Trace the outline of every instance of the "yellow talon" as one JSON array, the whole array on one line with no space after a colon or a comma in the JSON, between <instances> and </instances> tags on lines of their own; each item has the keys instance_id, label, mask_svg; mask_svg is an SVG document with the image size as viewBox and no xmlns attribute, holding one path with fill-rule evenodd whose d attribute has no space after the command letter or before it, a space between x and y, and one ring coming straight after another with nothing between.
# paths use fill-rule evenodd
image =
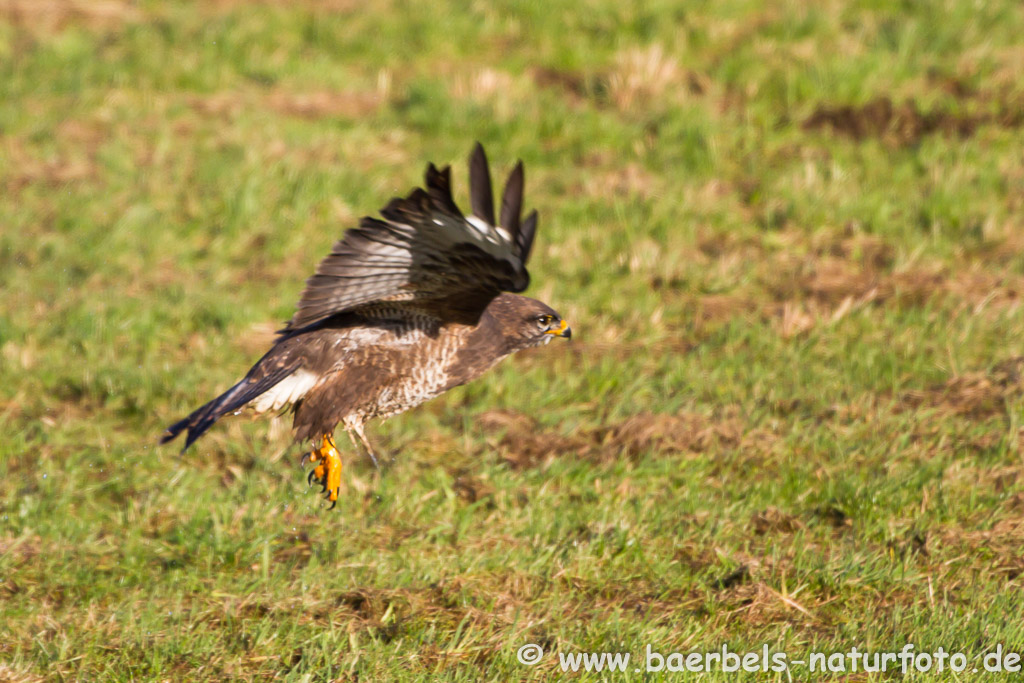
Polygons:
<instances>
[{"instance_id":1,"label":"yellow talon","mask_svg":"<svg viewBox=\"0 0 1024 683\"><path fill-rule=\"evenodd\" d=\"M323 461L319 467L324 467L324 481L328 494L328 499L333 502L337 500L340 487L342 463L340 455L332 439L327 437L327 442L328 448L323 452Z\"/></svg>"},{"instance_id":2,"label":"yellow talon","mask_svg":"<svg viewBox=\"0 0 1024 683\"><path fill-rule=\"evenodd\" d=\"M334 503L338 500L341 480L342 461L338 450L330 435L324 435L323 439L319 448L313 450L309 456L309 462L316 465L310 474L310 480L314 479L323 486L327 494L327 499Z\"/></svg>"}]
</instances>

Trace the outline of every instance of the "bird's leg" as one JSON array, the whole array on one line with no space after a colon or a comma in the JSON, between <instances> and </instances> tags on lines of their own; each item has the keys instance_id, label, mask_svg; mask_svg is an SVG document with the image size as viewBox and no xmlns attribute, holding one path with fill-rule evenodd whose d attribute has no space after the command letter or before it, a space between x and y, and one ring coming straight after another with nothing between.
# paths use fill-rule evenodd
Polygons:
<instances>
[{"instance_id":1,"label":"bird's leg","mask_svg":"<svg viewBox=\"0 0 1024 683\"><path fill-rule=\"evenodd\" d=\"M374 465L379 471L379 466L378 459L364 432L362 423L353 423L351 428L356 434L363 445L367 453Z\"/></svg>"},{"instance_id":2,"label":"bird's leg","mask_svg":"<svg viewBox=\"0 0 1024 683\"><path fill-rule=\"evenodd\" d=\"M354 451L359 452L360 448L356 441L351 428L346 428L346 432L348 435L352 444ZM379 472L379 467L377 466L377 462L372 453L370 453L371 459Z\"/></svg>"},{"instance_id":3,"label":"bird's leg","mask_svg":"<svg viewBox=\"0 0 1024 683\"><path fill-rule=\"evenodd\" d=\"M316 465L309 473L308 480L311 484L313 478L323 486L323 490L327 495L327 499L332 502L331 509L336 505L340 487L342 464L340 454L330 434L324 434L320 446L313 449L308 458L310 463Z\"/></svg>"}]
</instances>

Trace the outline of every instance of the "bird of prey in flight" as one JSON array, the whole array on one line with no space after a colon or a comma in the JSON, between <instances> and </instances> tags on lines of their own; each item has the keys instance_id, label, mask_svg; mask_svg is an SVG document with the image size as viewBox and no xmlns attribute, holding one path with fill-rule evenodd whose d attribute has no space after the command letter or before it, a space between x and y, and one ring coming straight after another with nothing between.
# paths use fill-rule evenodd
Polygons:
<instances>
[{"instance_id":1,"label":"bird of prey in flight","mask_svg":"<svg viewBox=\"0 0 1024 683\"><path fill-rule=\"evenodd\" d=\"M335 507L341 482L341 457L332 435L340 423L358 451L357 439L376 463L376 457L363 429L368 420L396 415L476 378L513 352L572 336L568 325L548 304L516 294L525 290L530 280L525 266L535 238L537 211L521 216L524 181L522 162L517 163L507 181L499 207L495 207L488 162L479 142L469 158L472 215L464 216L452 200L449 169L428 165L424 185L405 197L392 199L380 212L380 218L364 217L356 228L349 229L308 280L292 319L280 330L273 346L236 385L166 429L160 443L166 443L186 431L185 450L224 415L247 409L260 413L291 409L296 442L312 444L310 480L316 478Z\"/></svg>"}]
</instances>

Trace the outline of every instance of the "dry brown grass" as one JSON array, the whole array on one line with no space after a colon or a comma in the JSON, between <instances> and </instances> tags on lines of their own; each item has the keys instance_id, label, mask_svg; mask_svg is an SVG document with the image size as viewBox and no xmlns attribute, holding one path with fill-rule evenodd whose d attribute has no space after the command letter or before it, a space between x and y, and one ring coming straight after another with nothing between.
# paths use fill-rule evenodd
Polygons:
<instances>
[{"instance_id":1,"label":"dry brown grass","mask_svg":"<svg viewBox=\"0 0 1024 683\"><path fill-rule=\"evenodd\" d=\"M329 117L358 118L374 114L387 99L387 86L375 92L338 92L324 91L304 93L276 92L266 100L270 108L282 114L310 119L315 119Z\"/></svg>"},{"instance_id":2,"label":"dry brown grass","mask_svg":"<svg viewBox=\"0 0 1024 683\"><path fill-rule=\"evenodd\" d=\"M697 300L697 306L696 313L699 323L713 323L727 321L737 317L752 313L758 310L758 303L752 299L732 294L712 294L700 296Z\"/></svg>"},{"instance_id":3,"label":"dry brown grass","mask_svg":"<svg viewBox=\"0 0 1024 683\"><path fill-rule=\"evenodd\" d=\"M876 235L861 233L853 224L841 229L824 229L810 234L791 226L760 240L725 233L698 237L696 246L681 245L668 248L649 240L639 240L618 259L631 273L647 279L651 287L667 300L685 304L689 324L699 329L741 317L769 321L785 339L836 323L850 314L868 308L911 309L933 304L974 315L1009 317L1020 307L1024 289L1024 278L1016 272L1012 253L1017 240L1012 231L993 232L978 255L952 266L944 262L900 257L893 246ZM694 292L696 276L707 285L714 293Z\"/></svg>"},{"instance_id":4,"label":"dry brown grass","mask_svg":"<svg viewBox=\"0 0 1024 683\"><path fill-rule=\"evenodd\" d=\"M80 150L76 153L65 152L42 159L29 152L21 142L8 137L4 142L4 153L8 161L4 186L6 192L14 194L31 185L40 184L55 188L74 183L94 181L100 177L95 158L95 151Z\"/></svg>"},{"instance_id":5,"label":"dry brown grass","mask_svg":"<svg viewBox=\"0 0 1024 683\"><path fill-rule=\"evenodd\" d=\"M307 119L336 118L360 118L374 114L387 102L391 86L390 78L382 72L376 89L369 91L328 91L298 92L278 90L266 94L253 92L223 92L207 95L193 96L188 100L195 111L208 116L232 118L253 107L265 108L283 115Z\"/></svg>"},{"instance_id":6,"label":"dry brown grass","mask_svg":"<svg viewBox=\"0 0 1024 683\"><path fill-rule=\"evenodd\" d=\"M0 683L35 683L45 680L44 677L40 676L25 669L12 666L8 664L0 662Z\"/></svg>"},{"instance_id":7,"label":"dry brown grass","mask_svg":"<svg viewBox=\"0 0 1024 683\"><path fill-rule=\"evenodd\" d=\"M666 53L662 46L655 44L643 49L635 48L626 50L617 56L616 63L608 78L609 93L612 101L620 110L629 110L639 106L649 105L653 100L664 98L668 90L674 90L684 84L685 75L674 57Z\"/></svg>"},{"instance_id":8,"label":"dry brown grass","mask_svg":"<svg viewBox=\"0 0 1024 683\"><path fill-rule=\"evenodd\" d=\"M617 54L612 65L605 69L596 69L586 73L578 71L542 66L531 67L529 74L537 87L559 92L572 106L579 107L594 104L613 107L623 113L639 111L654 106L660 107L670 104L678 104L691 98L703 95L710 87L710 80L696 72L682 68L675 57L667 53L663 46L656 44L641 48L629 48Z\"/></svg>"},{"instance_id":9,"label":"dry brown grass","mask_svg":"<svg viewBox=\"0 0 1024 683\"><path fill-rule=\"evenodd\" d=\"M942 530L937 536L937 541L947 548L958 548L976 562L980 561L984 571L991 572L1004 577L1006 581L1013 581L1024 575L1024 559L1021 555L1020 548L1024 538L1024 523L1019 519L999 519L990 528L966 530L958 527L949 527Z\"/></svg>"},{"instance_id":10,"label":"dry brown grass","mask_svg":"<svg viewBox=\"0 0 1024 683\"><path fill-rule=\"evenodd\" d=\"M135 4L126 0L0 0L0 20L6 21L18 28L34 32L53 33L71 26L84 26L91 29L109 30L118 28L127 22L141 20L144 16Z\"/></svg>"},{"instance_id":11,"label":"dry brown grass","mask_svg":"<svg viewBox=\"0 0 1024 683\"><path fill-rule=\"evenodd\" d=\"M363 8L364 4L355 0L195 0L195 4L202 10L212 11L221 13L243 11L247 8L264 6L273 7L285 7L312 12L347 14ZM374 4L376 10L385 10L391 6L390 0L382 0Z\"/></svg>"},{"instance_id":12,"label":"dry brown grass","mask_svg":"<svg viewBox=\"0 0 1024 683\"><path fill-rule=\"evenodd\" d=\"M512 411L490 411L478 417L478 426L489 433L501 435L496 444L503 459L515 468L537 467L555 458L579 458L607 462L623 459L635 459L646 453L682 455L706 452L712 450L737 448L748 437L755 441L763 439L761 448L767 447L771 441L765 434L749 432L745 435L739 419L735 417L716 419L692 413L668 414L639 414L613 424L582 430L568 435L541 429L532 417Z\"/></svg>"},{"instance_id":13,"label":"dry brown grass","mask_svg":"<svg viewBox=\"0 0 1024 683\"><path fill-rule=\"evenodd\" d=\"M618 163L602 170L592 169L583 179L580 183L579 191L587 196L594 197L638 197L644 199L648 199L655 195L661 185L656 176L647 171L640 165L632 162L628 162L624 164Z\"/></svg>"},{"instance_id":14,"label":"dry brown grass","mask_svg":"<svg viewBox=\"0 0 1024 683\"><path fill-rule=\"evenodd\" d=\"M452 76L450 90L452 96L461 99L490 100L509 93L515 87L516 79L511 73L485 67L468 72L457 72Z\"/></svg>"},{"instance_id":15,"label":"dry brown grass","mask_svg":"<svg viewBox=\"0 0 1024 683\"><path fill-rule=\"evenodd\" d=\"M1024 365L1024 358L1012 358L998 363L989 372L972 372L956 375L939 385L922 390L908 391L900 397L906 408L915 409L924 406L938 409L944 413L979 419L1006 414L1008 401L1022 392L1021 370Z\"/></svg>"}]
</instances>

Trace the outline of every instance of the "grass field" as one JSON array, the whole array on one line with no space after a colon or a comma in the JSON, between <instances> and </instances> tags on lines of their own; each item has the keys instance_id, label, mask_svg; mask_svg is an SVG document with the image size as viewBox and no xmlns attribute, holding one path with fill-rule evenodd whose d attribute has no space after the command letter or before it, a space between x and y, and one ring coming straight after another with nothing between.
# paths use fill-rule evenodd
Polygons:
<instances>
[{"instance_id":1,"label":"grass field","mask_svg":"<svg viewBox=\"0 0 1024 683\"><path fill-rule=\"evenodd\" d=\"M996 649L1024 651L1024 424L1024 47L1024 8L1017 2L584 2L208 2L0 0L0 680L592 680L673 679L684 674L562 673L556 651L688 652L773 649L799 660L814 651L962 651L970 663L964 674L912 673L909 680L1001 679L972 669ZM342 499L332 514L305 481L286 421L225 420L186 455L155 443L164 426L237 381L290 316L306 276L347 226L418 184L427 161L454 164L457 200L467 206L466 158L475 139L483 142L499 175L524 159L528 204L541 212L529 294L548 301L573 324L574 341L519 354L480 380L371 430L390 462L379 472L361 459L346 466ZM547 653L531 668L515 657L526 642ZM806 668L759 675L760 680L806 680Z\"/></svg>"}]
</instances>

